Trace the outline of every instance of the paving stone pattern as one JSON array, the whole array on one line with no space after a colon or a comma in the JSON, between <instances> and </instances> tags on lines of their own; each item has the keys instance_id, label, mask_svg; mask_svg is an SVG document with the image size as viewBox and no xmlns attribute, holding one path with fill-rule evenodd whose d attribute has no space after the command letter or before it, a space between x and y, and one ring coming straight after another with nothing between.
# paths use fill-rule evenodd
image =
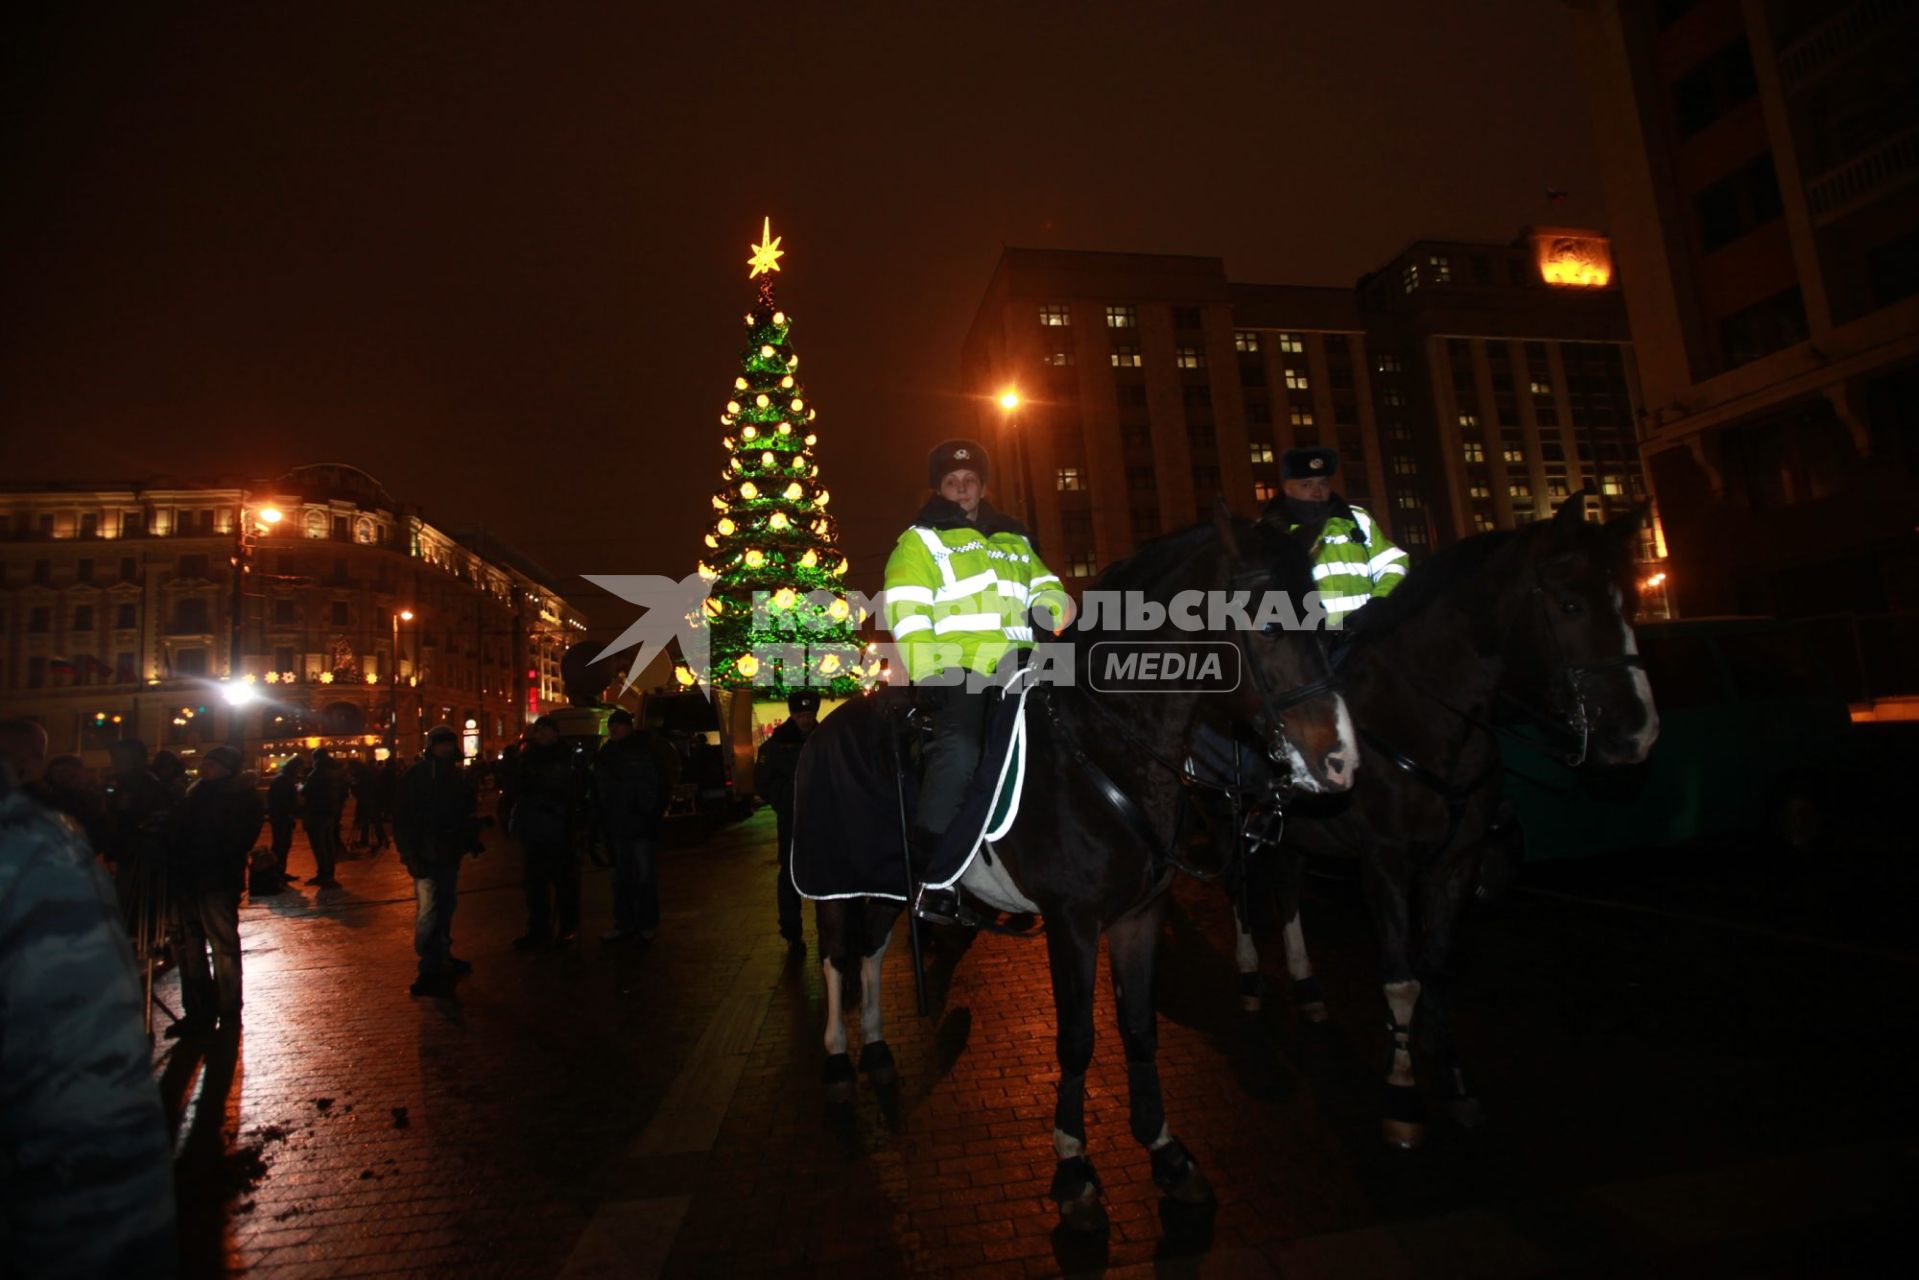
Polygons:
<instances>
[{"instance_id":1,"label":"paving stone pattern","mask_svg":"<svg viewBox=\"0 0 1919 1280\"><path fill-rule=\"evenodd\" d=\"M1058 1231L1046 1190L1052 1172L1053 1018L1043 942L940 933L930 941L931 1016L917 1018L903 936L890 953L884 1006L902 1083L888 1094L862 1080L851 1108L830 1108L820 1083L821 981L814 957L789 963L774 929L772 819L764 813L741 824L677 830L662 858L663 924L657 941L607 947L609 877L588 873L585 940L564 952L512 952L523 917L516 852L502 836L467 868L453 937L476 968L453 1000L411 999L411 886L391 851L342 863L340 891L296 890L243 907L247 1025L235 1055L160 1048L155 1066L179 1122L183 1236L189 1274L502 1276L1456 1275L1793 1273L1893 1239L1896 1187L1911 1185L1913 1117L1899 1056L1875 1028L1886 959L1525 895L1467 934L1460 1033L1496 1116L1480 1136L1437 1126L1428 1149L1410 1156L1380 1149L1374 1105L1385 1042L1365 917L1350 885L1316 881L1306 920L1336 1017L1328 1028L1301 1025L1279 1000L1258 1019L1237 1012L1224 899L1200 884L1178 886L1161 956L1161 1061L1170 1123L1202 1162L1220 1198L1214 1213L1165 1205L1127 1128L1125 1078L1109 983L1102 976L1088 1105L1091 1152L1105 1184L1112 1232L1092 1242Z\"/></svg>"}]
</instances>

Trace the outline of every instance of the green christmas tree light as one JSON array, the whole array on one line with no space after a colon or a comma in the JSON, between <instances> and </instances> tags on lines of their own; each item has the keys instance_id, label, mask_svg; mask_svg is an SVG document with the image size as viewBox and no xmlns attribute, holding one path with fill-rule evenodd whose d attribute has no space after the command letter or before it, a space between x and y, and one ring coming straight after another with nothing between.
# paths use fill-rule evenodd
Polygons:
<instances>
[{"instance_id":1,"label":"green christmas tree light","mask_svg":"<svg viewBox=\"0 0 1919 1280\"><path fill-rule=\"evenodd\" d=\"M756 305L744 318L747 332L739 373L721 416L728 459L712 501L716 517L706 536L700 572L712 585L702 613L691 622L708 630L710 679L717 689L751 689L759 696L782 699L795 688L810 687L827 696L856 694L876 672L865 669L855 629L865 618L846 598L843 583L849 565L837 545L837 529L815 455L814 413L797 374L799 358L787 342L792 319L774 300L772 278L784 253L767 220L749 263L749 279L758 279Z\"/></svg>"}]
</instances>

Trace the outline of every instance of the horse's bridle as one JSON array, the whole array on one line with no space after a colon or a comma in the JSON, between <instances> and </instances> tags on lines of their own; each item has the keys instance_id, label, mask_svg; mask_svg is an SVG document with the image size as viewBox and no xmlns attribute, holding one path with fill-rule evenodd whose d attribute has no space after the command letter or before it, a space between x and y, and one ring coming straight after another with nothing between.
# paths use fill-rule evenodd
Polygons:
<instances>
[{"instance_id":1,"label":"horse's bridle","mask_svg":"<svg viewBox=\"0 0 1919 1280\"><path fill-rule=\"evenodd\" d=\"M1283 716L1285 712L1314 699L1338 693L1338 680L1328 660L1326 674L1281 693L1274 693L1252 647L1250 632L1235 632L1235 646L1240 652L1242 662L1249 671L1259 702L1254 724L1262 729L1267 741L1284 737ZM1270 571L1254 569L1236 576L1229 585L1232 592L1246 590L1249 597L1274 589ZM1268 636L1277 635L1279 628L1270 623L1262 632Z\"/></svg>"},{"instance_id":2,"label":"horse's bridle","mask_svg":"<svg viewBox=\"0 0 1919 1280\"><path fill-rule=\"evenodd\" d=\"M1508 692L1497 691L1500 697L1536 724L1551 731L1565 731L1577 740L1576 749L1558 757L1569 768L1580 768L1588 758L1594 718L1589 710L1588 683L1594 676L1632 669L1643 669L1644 661L1640 655L1629 653L1598 662L1575 663L1568 660L1564 646L1554 626L1542 568L1535 567L1527 595L1538 607L1536 617L1548 637L1555 658L1554 675L1565 682L1571 697L1571 714L1562 723L1561 718L1541 711ZM1512 735L1510 739L1543 753L1546 749L1522 737Z\"/></svg>"}]
</instances>

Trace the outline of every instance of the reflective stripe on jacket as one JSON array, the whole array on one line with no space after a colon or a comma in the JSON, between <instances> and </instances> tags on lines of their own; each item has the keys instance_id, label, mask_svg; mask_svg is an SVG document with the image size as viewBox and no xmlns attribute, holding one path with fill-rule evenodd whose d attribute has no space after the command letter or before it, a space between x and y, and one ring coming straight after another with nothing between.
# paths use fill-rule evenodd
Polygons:
<instances>
[{"instance_id":1,"label":"reflective stripe on jacket","mask_svg":"<svg viewBox=\"0 0 1919 1280\"><path fill-rule=\"evenodd\" d=\"M1352 506L1352 520L1337 515L1326 521L1314 553L1313 577L1330 627L1338 629L1347 617L1370 600L1386 596L1403 580L1408 567L1407 552L1393 544L1364 509Z\"/></svg>"},{"instance_id":2,"label":"reflective stripe on jacket","mask_svg":"<svg viewBox=\"0 0 1919 1280\"><path fill-rule=\"evenodd\" d=\"M1056 625L1066 614L1061 580L1044 565L1025 536L1005 531L984 535L972 525L941 530L917 524L901 535L885 568L883 612L915 682L954 666L990 676L1008 651L1032 647L1034 635L1028 620L1030 607L1048 610Z\"/></svg>"}]
</instances>

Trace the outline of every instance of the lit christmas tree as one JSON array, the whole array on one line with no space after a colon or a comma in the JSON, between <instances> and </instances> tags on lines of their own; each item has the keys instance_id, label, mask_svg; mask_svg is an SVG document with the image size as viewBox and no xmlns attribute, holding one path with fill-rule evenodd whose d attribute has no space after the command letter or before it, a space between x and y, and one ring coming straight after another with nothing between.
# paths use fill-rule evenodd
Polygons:
<instances>
[{"instance_id":1,"label":"lit christmas tree","mask_svg":"<svg viewBox=\"0 0 1919 1280\"><path fill-rule=\"evenodd\" d=\"M751 690L759 698L784 699L792 689L810 686L826 696L858 693L865 675L855 628L863 620L845 598L843 582L849 565L837 547L837 533L815 455L814 410L807 401L788 340L792 317L775 304L772 277L784 253L767 220L749 263L749 279L759 280L756 306L745 318L747 333L739 374L721 417L729 459L712 502L716 515L698 571L712 585L698 624L708 628L710 680L719 690ZM682 669L680 682L689 684L693 675Z\"/></svg>"}]
</instances>

